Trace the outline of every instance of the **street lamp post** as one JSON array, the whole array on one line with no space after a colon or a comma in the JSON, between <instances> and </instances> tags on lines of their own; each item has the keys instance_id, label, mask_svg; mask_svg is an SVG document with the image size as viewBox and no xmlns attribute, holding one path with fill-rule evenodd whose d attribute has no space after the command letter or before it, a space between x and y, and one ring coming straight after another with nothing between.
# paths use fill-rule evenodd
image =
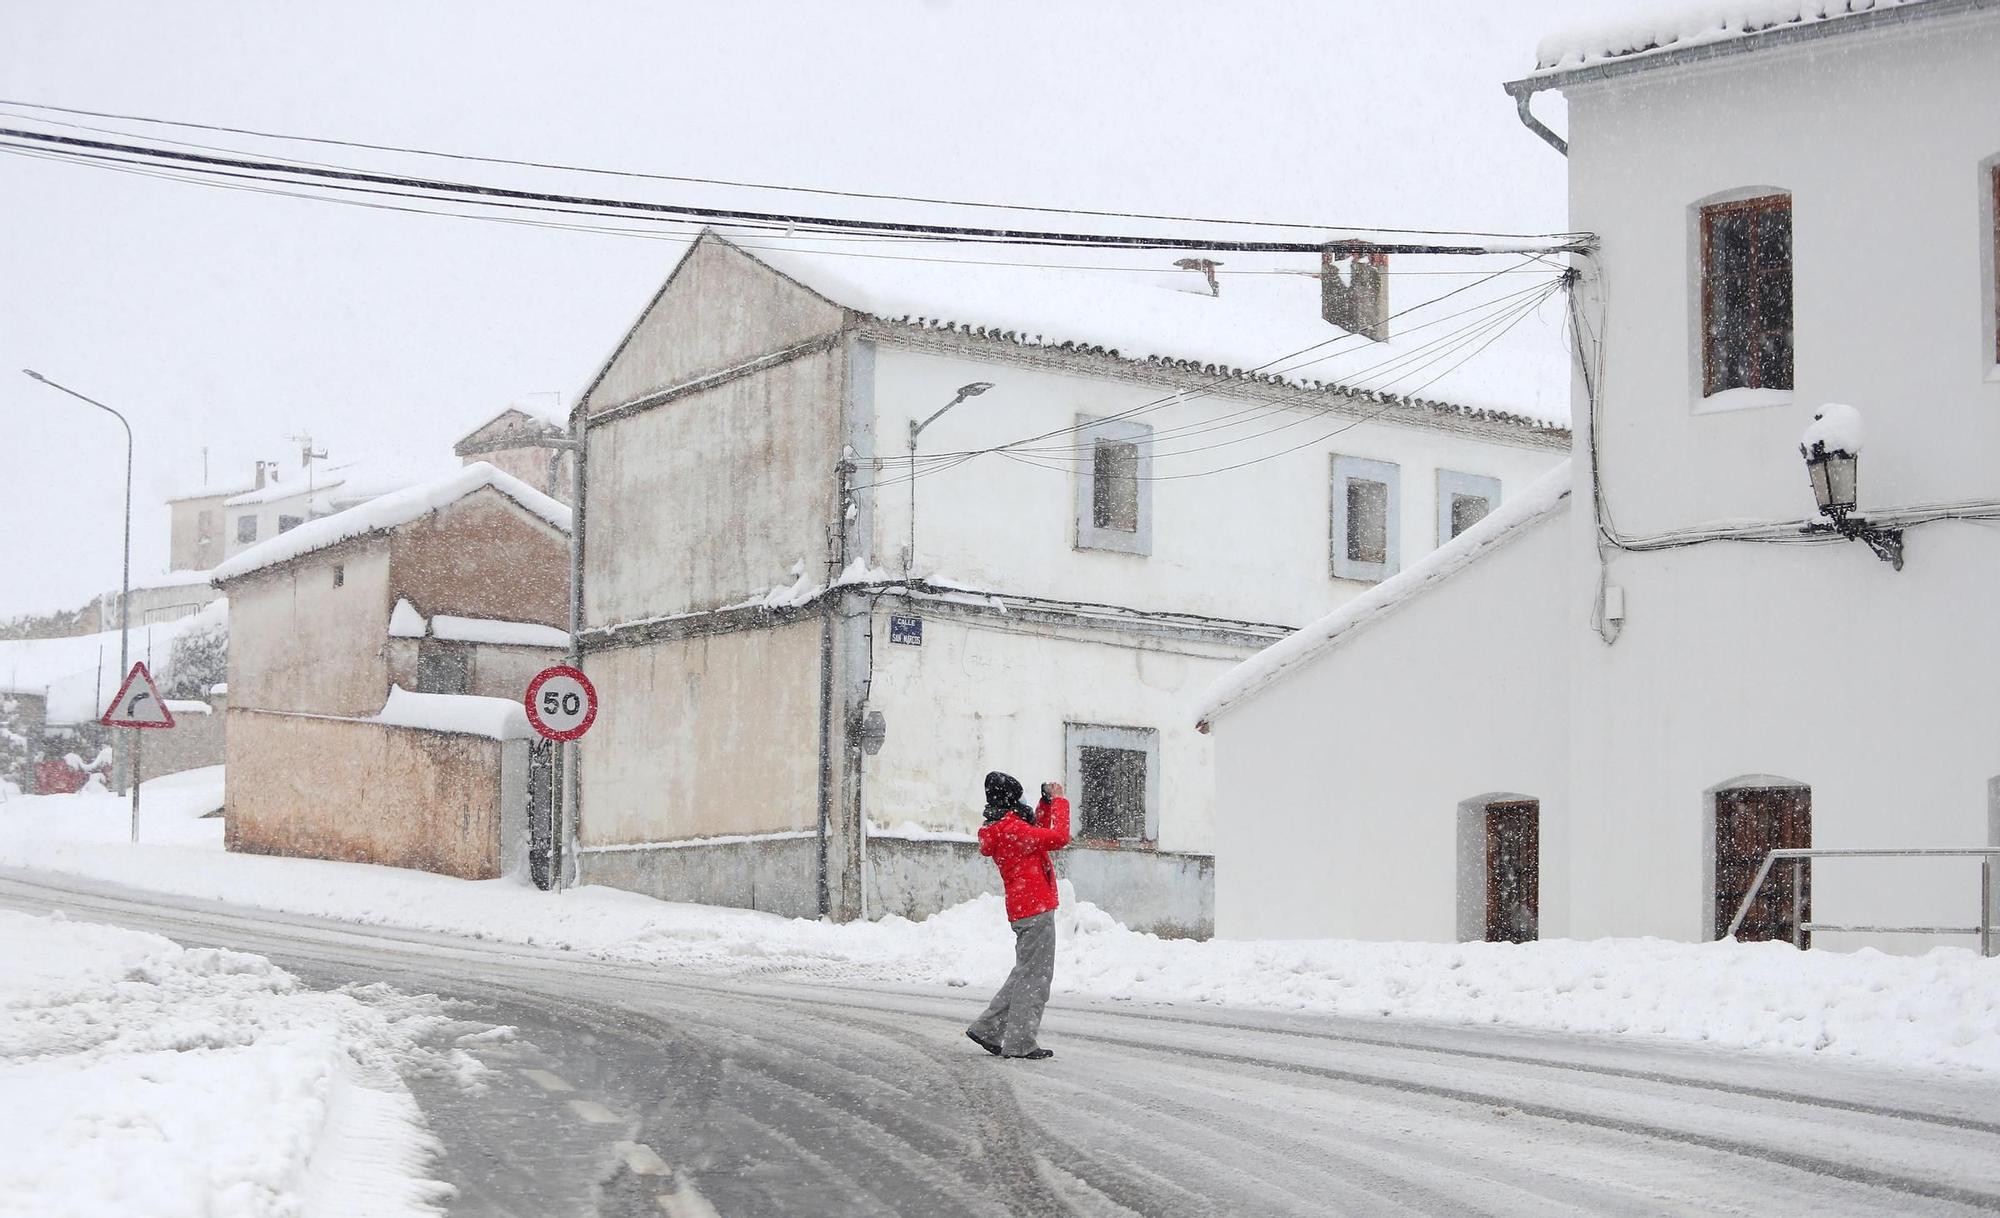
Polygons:
<instances>
[{"instance_id":1,"label":"street lamp post","mask_svg":"<svg viewBox=\"0 0 2000 1218\"><path fill-rule=\"evenodd\" d=\"M991 382L974 382L960 387L952 400L920 423L913 419L910 424L909 439L909 469L906 476L909 482L909 541L904 564L906 578L914 578L916 555L916 489L915 484L917 472L915 464L919 436L923 430L947 412L968 398L980 395L993 387Z\"/></svg>"},{"instance_id":2,"label":"street lamp post","mask_svg":"<svg viewBox=\"0 0 2000 1218\"><path fill-rule=\"evenodd\" d=\"M119 411L53 381L32 369L22 369L26 376L106 412L118 419L125 431L126 448L123 566L119 607L120 639L119 679L121 683L129 670L129 594L133 439L129 423ZM116 778L122 794L127 778L126 764L122 754L118 761ZM135 790L132 832L135 842L137 835L137 798ZM135 730L127 728L121 742L131 739L129 733Z\"/></svg>"}]
</instances>

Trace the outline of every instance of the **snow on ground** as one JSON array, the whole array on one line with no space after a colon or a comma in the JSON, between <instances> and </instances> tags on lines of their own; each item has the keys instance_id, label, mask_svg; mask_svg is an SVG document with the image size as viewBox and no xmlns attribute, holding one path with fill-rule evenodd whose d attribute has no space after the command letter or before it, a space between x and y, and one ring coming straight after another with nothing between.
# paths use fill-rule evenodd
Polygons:
<instances>
[{"instance_id":1,"label":"snow on ground","mask_svg":"<svg viewBox=\"0 0 2000 1218\"><path fill-rule=\"evenodd\" d=\"M438 1213L451 1188L425 1175L437 1147L395 1066L427 1056L418 1038L447 1021L437 1000L402 998L379 993L310 991L262 957L216 949L183 949L161 936L0 910L0 1124L0 1214L56 1218L143 1214L156 1218L397 1218Z\"/></svg>"},{"instance_id":2,"label":"snow on ground","mask_svg":"<svg viewBox=\"0 0 2000 1218\"><path fill-rule=\"evenodd\" d=\"M1526 945L1318 941L1200 942L1165 939L1130 931L1065 885L1056 980L1057 994L1141 1002L1175 1002L1664 1038L1763 1051L2000 1072L2000 963L1961 948L1939 948L1921 956L1795 950L1782 944L1679 943L1653 939L1545 942ZM727 976L959 987L982 999L1011 965L1011 942L998 896L982 896L917 924L899 917L842 926L740 910L669 903L602 887L545 895L515 879L473 882L392 868L222 853L217 835L162 814L147 822L140 847L123 844L123 803L113 795L22 797L0 804L0 864L48 869L185 896L350 921L569 950L609 960L684 967Z\"/></svg>"},{"instance_id":3,"label":"snow on ground","mask_svg":"<svg viewBox=\"0 0 2000 1218\"><path fill-rule=\"evenodd\" d=\"M49 723L60 724L95 721L118 689L126 672L119 668L120 632L113 630L100 633L48 639L0 640L0 691L46 694ZM128 649L131 660L145 660L157 683L165 686L173 682L172 645L181 634L227 623L228 601L218 600L189 616L168 622L131 626Z\"/></svg>"}]
</instances>

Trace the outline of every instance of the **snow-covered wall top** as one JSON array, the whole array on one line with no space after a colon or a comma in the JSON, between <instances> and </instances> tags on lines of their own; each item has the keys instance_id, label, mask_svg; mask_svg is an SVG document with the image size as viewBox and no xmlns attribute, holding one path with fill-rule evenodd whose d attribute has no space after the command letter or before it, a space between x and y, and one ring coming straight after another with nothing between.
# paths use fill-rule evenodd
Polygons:
<instances>
[{"instance_id":1,"label":"snow-covered wall top","mask_svg":"<svg viewBox=\"0 0 2000 1218\"><path fill-rule=\"evenodd\" d=\"M1443 581L1558 508L1571 490L1571 463L1566 459L1469 529L1400 572L1229 670L1204 693L1195 711L1203 724L1231 705L1258 692L1357 627L1376 618Z\"/></svg>"},{"instance_id":2,"label":"snow-covered wall top","mask_svg":"<svg viewBox=\"0 0 2000 1218\"><path fill-rule=\"evenodd\" d=\"M218 584L364 534L387 530L425 515L489 486L558 529L568 532L571 521L571 509L486 462L475 462L447 476L383 496L347 510L303 524L244 551L216 566L213 575Z\"/></svg>"},{"instance_id":3,"label":"snow-covered wall top","mask_svg":"<svg viewBox=\"0 0 2000 1218\"><path fill-rule=\"evenodd\" d=\"M1570 383L1559 309L1536 294L1561 276L1556 259L1517 255L1391 258L1389 341L1379 342L1339 329L1322 318L1317 258L1242 253L1219 265L1217 295L1198 272L1174 268L1173 251L1038 251L1033 265L1021 265L1018 249L958 246L936 260L875 256L848 249L795 246L775 248L755 234L726 234L723 238L834 303L882 321L1311 390L1337 391L1550 429L1567 427Z\"/></svg>"},{"instance_id":4,"label":"snow-covered wall top","mask_svg":"<svg viewBox=\"0 0 2000 1218\"><path fill-rule=\"evenodd\" d=\"M1538 46L1536 73L1565 71L1608 60L1749 37L1779 28L1829 21L1873 11L1922 3L1927 0L1683 0L1619 17L1573 26L1545 37Z\"/></svg>"}]
</instances>

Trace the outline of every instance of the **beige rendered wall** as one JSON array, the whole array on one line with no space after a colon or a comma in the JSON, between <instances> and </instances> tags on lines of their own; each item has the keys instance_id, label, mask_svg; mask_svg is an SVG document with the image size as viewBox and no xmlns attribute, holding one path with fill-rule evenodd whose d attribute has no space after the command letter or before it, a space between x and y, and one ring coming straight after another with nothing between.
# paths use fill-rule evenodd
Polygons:
<instances>
[{"instance_id":1,"label":"beige rendered wall","mask_svg":"<svg viewBox=\"0 0 2000 1218\"><path fill-rule=\"evenodd\" d=\"M470 693L477 695L503 698L519 701L524 697L530 678L545 668L565 662L565 653L560 649L473 644Z\"/></svg>"},{"instance_id":2,"label":"beige rendered wall","mask_svg":"<svg viewBox=\"0 0 2000 1218\"><path fill-rule=\"evenodd\" d=\"M568 626L568 541L564 534L489 487L475 492L428 516L399 526L390 536L393 594L384 606L377 633L386 633L387 613L396 598L408 598L425 617L442 614Z\"/></svg>"},{"instance_id":3,"label":"beige rendered wall","mask_svg":"<svg viewBox=\"0 0 2000 1218\"><path fill-rule=\"evenodd\" d=\"M219 495L203 498L179 500L170 503L170 570L209 570L222 560L224 515L221 504L226 496ZM200 514L204 510L210 514L210 525L205 534L200 528Z\"/></svg>"},{"instance_id":4,"label":"beige rendered wall","mask_svg":"<svg viewBox=\"0 0 2000 1218\"><path fill-rule=\"evenodd\" d=\"M608 650L587 657L586 667L600 697L600 712L592 731L581 743L583 789L580 840L585 846L682 840L699 837L808 829L817 824L820 627L816 618L776 627Z\"/></svg>"},{"instance_id":5,"label":"beige rendered wall","mask_svg":"<svg viewBox=\"0 0 2000 1218\"><path fill-rule=\"evenodd\" d=\"M793 581L792 568L803 559L814 581L824 582L825 531L834 511L843 356L837 350L800 359L595 427L591 437L585 589L587 623L612 624L733 604Z\"/></svg>"},{"instance_id":6,"label":"beige rendered wall","mask_svg":"<svg viewBox=\"0 0 2000 1218\"><path fill-rule=\"evenodd\" d=\"M501 742L481 737L388 727L382 725L231 709L228 713L226 752L229 778L225 814L225 841L231 851L321 858L415 868L470 879L495 878L500 872L500 838L502 815Z\"/></svg>"},{"instance_id":7,"label":"beige rendered wall","mask_svg":"<svg viewBox=\"0 0 2000 1218\"><path fill-rule=\"evenodd\" d=\"M230 585L229 685L233 707L248 710L276 710L331 715L373 715L381 710L390 684L384 645L391 600L389 589L390 547L387 538L375 538L325 551L301 562L256 573ZM342 585L334 586L335 566L342 568Z\"/></svg>"},{"instance_id":8,"label":"beige rendered wall","mask_svg":"<svg viewBox=\"0 0 2000 1218\"><path fill-rule=\"evenodd\" d=\"M645 311L586 400L593 416L656 391L740 365L752 359L837 330L844 322L843 310L712 236L699 241L677 267L666 285Z\"/></svg>"}]
</instances>

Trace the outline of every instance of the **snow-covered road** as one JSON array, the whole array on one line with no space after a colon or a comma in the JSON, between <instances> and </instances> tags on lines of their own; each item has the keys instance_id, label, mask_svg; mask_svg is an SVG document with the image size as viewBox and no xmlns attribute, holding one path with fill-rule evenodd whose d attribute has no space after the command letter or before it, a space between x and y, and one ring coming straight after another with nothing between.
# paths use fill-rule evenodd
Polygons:
<instances>
[{"instance_id":1,"label":"snow-covered road","mask_svg":"<svg viewBox=\"0 0 2000 1218\"><path fill-rule=\"evenodd\" d=\"M464 1000L463 1018L518 1027L519 1037L482 1050L494 1082L477 1094L435 1078L412 1083L448 1153L437 1174L461 1186L454 1214L878 1214L1795 1213L1969 1212L2000 1209L2000 1086L1986 1078L1554 1034L1104 1003L1058 1003L1045 1032L1059 1057L1042 1065L994 1061L967 1044L959 1031L983 996L960 991L749 983L431 934L344 925L13 871L0 873L0 906L85 917L165 934L183 943L254 951L315 982L378 981Z\"/></svg>"}]
</instances>

